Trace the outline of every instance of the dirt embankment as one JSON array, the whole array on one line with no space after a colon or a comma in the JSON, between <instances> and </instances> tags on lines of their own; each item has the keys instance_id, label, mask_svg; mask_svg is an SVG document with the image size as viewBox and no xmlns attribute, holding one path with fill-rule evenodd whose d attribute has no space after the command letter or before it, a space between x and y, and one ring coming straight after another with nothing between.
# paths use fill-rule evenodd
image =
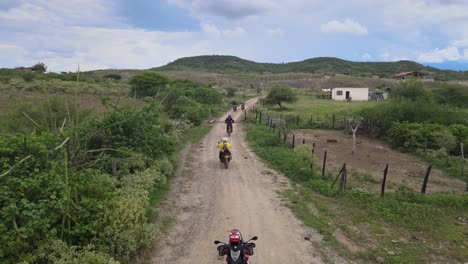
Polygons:
<instances>
[{"instance_id":1,"label":"dirt embankment","mask_svg":"<svg viewBox=\"0 0 468 264\"><path fill-rule=\"evenodd\" d=\"M352 136L342 131L326 130L295 130L296 141L302 142L304 138L307 144L316 143L316 157L320 164L322 164L324 151L327 150L327 167L337 170L346 162L347 168L353 171L369 173L372 179L366 179L368 183L368 187L379 190L380 184L386 164L390 164L387 179L387 189L391 190L396 188L400 183L404 183L416 191L420 191L427 168L428 164L409 154L401 153L391 149L390 146L381 140L367 137L362 135L356 135L356 153L352 155ZM427 188L427 193L437 193L441 192L463 194L465 189L466 184L461 180L446 175L438 169L432 168ZM327 142L328 139L336 139L337 143ZM351 184L353 181L352 174L349 179Z\"/></svg>"}]
</instances>

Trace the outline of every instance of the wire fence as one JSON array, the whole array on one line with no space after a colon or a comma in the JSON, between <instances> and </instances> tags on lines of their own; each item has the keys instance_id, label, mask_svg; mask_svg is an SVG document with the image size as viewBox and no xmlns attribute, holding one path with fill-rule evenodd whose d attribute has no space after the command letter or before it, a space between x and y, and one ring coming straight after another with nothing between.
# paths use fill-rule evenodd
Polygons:
<instances>
[{"instance_id":1,"label":"wire fence","mask_svg":"<svg viewBox=\"0 0 468 264\"><path fill-rule=\"evenodd\" d=\"M356 120L348 118L345 115L333 114L322 119L318 118L314 120L311 115L310 120L303 120L299 115L289 114L281 114L264 111L259 110L256 106L252 106L244 111L244 120L255 124L268 126L273 133L278 135L278 140L284 144L294 149L297 145L301 144L300 139L296 139L295 135L293 132L294 129L316 129L314 128L328 129L345 130L349 132L351 127L359 123L359 127L356 133L372 136L376 136L380 135L381 129L373 124L370 120ZM338 193L342 193L346 190L347 180L347 170L346 163L344 163L335 181L340 180ZM431 164L428 164L421 190L421 193L425 194L432 166ZM389 164L383 170L383 177L381 183L381 196L384 196ZM327 162L327 151L324 151L323 158L323 163L321 169L322 178L325 178ZM462 153L461 162L461 172L463 178L464 162L464 157ZM312 155L320 155L316 152L315 143L312 143ZM468 193L468 182L467 180L466 190ZM305 139L302 139L302 144L305 144Z\"/></svg>"}]
</instances>

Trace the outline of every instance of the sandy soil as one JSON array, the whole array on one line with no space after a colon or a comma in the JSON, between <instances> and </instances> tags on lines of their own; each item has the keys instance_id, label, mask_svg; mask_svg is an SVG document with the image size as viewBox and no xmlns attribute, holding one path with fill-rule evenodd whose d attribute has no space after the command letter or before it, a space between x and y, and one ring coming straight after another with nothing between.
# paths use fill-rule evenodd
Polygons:
<instances>
[{"instance_id":1,"label":"sandy soil","mask_svg":"<svg viewBox=\"0 0 468 264\"><path fill-rule=\"evenodd\" d=\"M420 191L427 168L428 164L414 156L392 150L389 145L381 140L360 135L356 135L356 153L352 155L352 136L342 131L326 130L295 130L296 141L302 143L304 138L307 144L316 143L316 154L317 160L321 166L323 159L324 151L327 150L327 167L339 170L345 161L348 169L357 171L370 173L377 182L368 186L377 190L381 187L379 182L382 178L385 165L389 163L389 169L387 179L387 189L391 190L399 183L403 182L415 190ZM463 194L466 185L463 181L446 175L438 169L432 168L427 188L427 193L435 193L442 192ZM333 143L327 142L327 139L335 139L339 142ZM350 176L349 181L353 181L352 176Z\"/></svg>"},{"instance_id":2,"label":"sandy soil","mask_svg":"<svg viewBox=\"0 0 468 264\"><path fill-rule=\"evenodd\" d=\"M279 264L292 263L323 263L321 251L313 246L321 241L321 236L311 229L305 227L282 203L278 193L288 182L286 178L267 168L249 149L245 142L245 132L241 124L236 123L231 138L233 145L233 159L228 169L224 169L218 159L217 141L221 138L227 136L225 132L224 117L215 122L211 131L198 146L192 146L191 160L185 163L185 172L175 178L171 191L164 207L164 214L175 216L175 223L162 238L152 257L152 263L225 263L224 258L219 258L213 240L227 241L229 229L240 228L245 240L257 234L259 238L256 243L255 255L251 257L251 263ZM334 263L346 263L338 257L326 255L327 259L333 259ZM240 119L242 112L238 111L233 114L235 120ZM252 99L246 106L253 104ZM334 254L329 250L324 250L330 254Z\"/></svg>"}]
</instances>

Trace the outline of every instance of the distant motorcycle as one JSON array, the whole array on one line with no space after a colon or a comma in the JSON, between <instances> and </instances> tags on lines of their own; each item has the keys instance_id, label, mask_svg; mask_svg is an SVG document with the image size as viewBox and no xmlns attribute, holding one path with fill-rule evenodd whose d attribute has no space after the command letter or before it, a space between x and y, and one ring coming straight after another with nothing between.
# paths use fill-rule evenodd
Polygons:
<instances>
[{"instance_id":1,"label":"distant motorcycle","mask_svg":"<svg viewBox=\"0 0 468 264\"><path fill-rule=\"evenodd\" d=\"M254 254L253 248L257 245L249 241L255 240L254 241L258 239L257 236L252 237L251 239L245 242L243 241L242 236L239 230L234 229L229 232L229 243L224 243L218 240L214 241L214 244L223 244L217 247L219 256L226 256L226 260L228 264L249 264L249 257Z\"/></svg>"},{"instance_id":2,"label":"distant motorcycle","mask_svg":"<svg viewBox=\"0 0 468 264\"><path fill-rule=\"evenodd\" d=\"M226 131L228 135L229 138L232 133L233 131L233 125L231 124L227 124Z\"/></svg>"},{"instance_id":3,"label":"distant motorcycle","mask_svg":"<svg viewBox=\"0 0 468 264\"><path fill-rule=\"evenodd\" d=\"M245 108L245 104L243 102L241 105L241 110L244 110Z\"/></svg>"},{"instance_id":4,"label":"distant motorcycle","mask_svg":"<svg viewBox=\"0 0 468 264\"><path fill-rule=\"evenodd\" d=\"M233 105L232 108L233 106L233 111L237 111L237 105Z\"/></svg>"}]
</instances>

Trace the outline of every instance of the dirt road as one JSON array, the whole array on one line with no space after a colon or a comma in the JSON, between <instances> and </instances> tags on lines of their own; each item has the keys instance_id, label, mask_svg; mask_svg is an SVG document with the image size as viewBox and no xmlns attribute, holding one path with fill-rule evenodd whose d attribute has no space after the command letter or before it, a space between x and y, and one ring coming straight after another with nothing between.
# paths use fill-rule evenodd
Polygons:
<instances>
[{"instance_id":1,"label":"dirt road","mask_svg":"<svg viewBox=\"0 0 468 264\"><path fill-rule=\"evenodd\" d=\"M203 140L201 144L191 149L191 162L185 162L185 172L174 180L163 214L171 215L175 217L173 226L162 237L159 245L152 257L152 263L175 263L180 264L225 263L224 259L217 256L216 248L212 241L218 239L226 242L230 228L239 228L245 239L258 235L257 246L251 263L279 264L292 263L323 263L320 255L311 242L304 239L306 237L316 241L320 241L320 235L305 227L294 216L289 209L282 205L281 199L277 193L284 186L288 184L287 179L280 175L276 183L271 174L277 174L265 166L250 150L245 141L245 132L241 124L235 123L231 140L233 144L233 160L226 171L218 160L217 141L226 136L224 120L225 116L215 123L212 130ZM235 120L240 120L243 113L239 110L232 115ZM247 106L253 104L252 100L247 102Z\"/></svg>"}]
</instances>

